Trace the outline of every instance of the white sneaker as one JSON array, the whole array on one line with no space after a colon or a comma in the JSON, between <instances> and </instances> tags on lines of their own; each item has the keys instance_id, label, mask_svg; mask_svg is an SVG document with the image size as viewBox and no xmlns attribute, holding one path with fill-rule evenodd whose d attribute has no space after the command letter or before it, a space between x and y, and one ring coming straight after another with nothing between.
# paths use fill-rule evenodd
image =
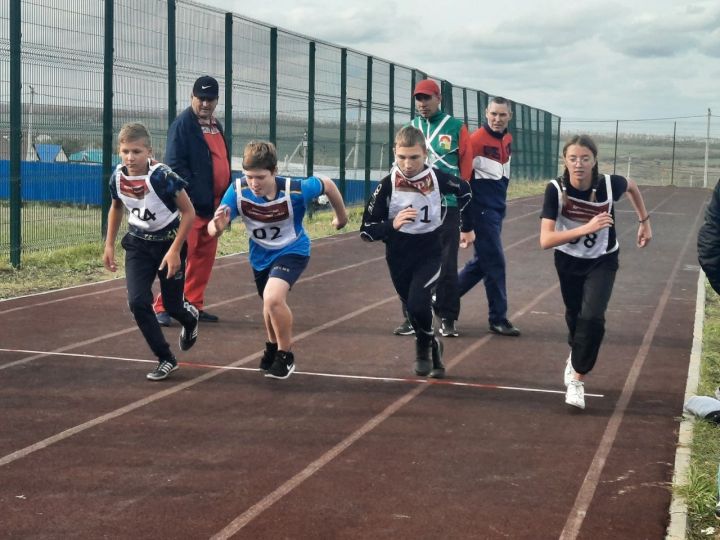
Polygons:
<instances>
[{"instance_id":1,"label":"white sneaker","mask_svg":"<svg viewBox=\"0 0 720 540\"><path fill-rule=\"evenodd\" d=\"M564 372L564 383L566 387L569 385L571 380L573 380L575 372L572 366L571 359L571 352L569 356L568 356Z\"/></svg>"},{"instance_id":2,"label":"white sneaker","mask_svg":"<svg viewBox=\"0 0 720 540\"><path fill-rule=\"evenodd\" d=\"M582 409L585 409L584 390L584 382L577 380L571 380L567 388L565 402L569 405Z\"/></svg>"}]
</instances>

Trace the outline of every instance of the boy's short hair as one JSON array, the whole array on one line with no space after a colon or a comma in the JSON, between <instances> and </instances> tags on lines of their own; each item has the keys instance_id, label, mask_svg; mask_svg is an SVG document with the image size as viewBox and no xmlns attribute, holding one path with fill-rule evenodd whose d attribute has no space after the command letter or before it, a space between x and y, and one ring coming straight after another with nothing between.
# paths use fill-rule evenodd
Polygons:
<instances>
[{"instance_id":1,"label":"boy's short hair","mask_svg":"<svg viewBox=\"0 0 720 540\"><path fill-rule=\"evenodd\" d=\"M402 128L396 133L394 144L395 147L412 147L419 144L424 150L426 147L426 142L424 134L420 130L413 126L409 125Z\"/></svg>"},{"instance_id":2,"label":"boy's short hair","mask_svg":"<svg viewBox=\"0 0 720 540\"><path fill-rule=\"evenodd\" d=\"M151 148L151 138L148 129L142 123L136 122L131 122L125 124L122 126L118 135L118 144L143 140L148 148Z\"/></svg>"},{"instance_id":3,"label":"boy's short hair","mask_svg":"<svg viewBox=\"0 0 720 540\"><path fill-rule=\"evenodd\" d=\"M276 148L273 143L266 141L251 141L245 147L243 155L243 169L266 169L272 172L276 170L278 161Z\"/></svg>"}]
</instances>

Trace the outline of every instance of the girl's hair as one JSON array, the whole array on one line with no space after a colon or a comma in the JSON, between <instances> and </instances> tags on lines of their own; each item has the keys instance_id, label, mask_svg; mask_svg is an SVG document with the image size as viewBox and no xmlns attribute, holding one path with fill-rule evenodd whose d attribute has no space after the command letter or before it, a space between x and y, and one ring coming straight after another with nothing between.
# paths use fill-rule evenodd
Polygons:
<instances>
[{"instance_id":1,"label":"girl's hair","mask_svg":"<svg viewBox=\"0 0 720 540\"><path fill-rule=\"evenodd\" d=\"M243 169L265 169L273 172L276 170L278 162L276 149L273 143L266 141L251 141L245 147L243 155Z\"/></svg>"},{"instance_id":2,"label":"girl's hair","mask_svg":"<svg viewBox=\"0 0 720 540\"><path fill-rule=\"evenodd\" d=\"M399 130L396 134L394 142L395 147L411 147L417 145L421 146L424 150L426 147L425 137L422 132L413 126L405 126Z\"/></svg>"},{"instance_id":3,"label":"girl's hair","mask_svg":"<svg viewBox=\"0 0 720 540\"><path fill-rule=\"evenodd\" d=\"M573 145L577 145L589 149L592 153L595 160L595 164L592 170L592 178L591 187L592 191L590 199L591 202L596 202L596 194L599 181L599 171L597 158L598 152L597 145L589 135L582 134L574 136L565 143L562 152L564 158L568 148ZM570 179L569 172L566 164L563 173L559 179L562 192L562 196L563 208L567 203L567 188Z\"/></svg>"},{"instance_id":4,"label":"girl's hair","mask_svg":"<svg viewBox=\"0 0 720 540\"><path fill-rule=\"evenodd\" d=\"M148 130L142 123L136 122L131 122L125 124L122 126L118 135L118 144L143 140L148 148L151 148L151 138Z\"/></svg>"}]
</instances>

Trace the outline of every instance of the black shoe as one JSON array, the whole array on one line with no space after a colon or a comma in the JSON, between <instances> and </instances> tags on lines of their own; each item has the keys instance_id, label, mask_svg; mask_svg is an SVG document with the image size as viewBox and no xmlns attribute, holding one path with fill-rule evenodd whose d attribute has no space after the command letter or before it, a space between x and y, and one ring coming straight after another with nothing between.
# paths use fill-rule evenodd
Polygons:
<instances>
[{"instance_id":1,"label":"black shoe","mask_svg":"<svg viewBox=\"0 0 720 540\"><path fill-rule=\"evenodd\" d=\"M270 378L281 379L286 379L295 371L294 357L293 352L278 350L275 356L274 361L265 376Z\"/></svg>"},{"instance_id":2,"label":"black shoe","mask_svg":"<svg viewBox=\"0 0 720 540\"><path fill-rule=\"evenodd\" d=\"M201 310L199 313L199 321L204 322L212 322L214 323L219 321L219 317L215 315L209 313L205 311Z\"/></svg>"},{"instance_id":3,"label":"black shoe","mask_svg":"<svg viewBox=\"0 0 720 540\"><path fill-rule=\"evenodd\" d=\"M266 342L266 347L262 357L260 361L259 368L260 370L265 372L269 371L274 361L278 348L277 343Z\"/></svg>"},{"instance_id":4,"label":"black shoe","mask_svg":"<svg viewBox=\"0 0 720 540\"><path fill-rule=\"evenodd\" d=\"M174 371L180 368L178 368L175 358L171 358L170 360L164 360L160 361L156 369L152 372L147 374L146 378L153 381L157 381L165 379Z\"/></svg>"},{"instance_id":5,"label":"black shoe","mask_svg":"<svg viewBox=\"0 0 720 540\"><path fill-rule=\"evenodd\" d=\"M416 334L412 325L407 318L401 325L393 330L394 335L403 335L403 336Z\"/></svg>"},{"instance_id":6,"label":"black shoe","mask_svg":"<svg viewBox=\"0 0 720 540\"><path fill-rule=\"evenodd\" d=\"M421 345L416 341L416 358L414 371L417 376L425 376L429 375L432 369L431 350L431 344Z\"/></svg>"},{"instance_id":7,"label":"black shoe","mask_svg":"<svg viewBox=\"0 0 720 540\"><path fill-rule=\"evenodd\" d=\"M161 326L167 327L171 327L172 320L170 316L167 312L163 311L161 312L157 312L156 314L156 318L158 322Z\"/></svg>"},{"instance_id":8,"label":"black shoe","mask_svg":"<svg viewBox=\"0 0 720 540\"><path fill-rule=\"evenodd\" d=\"M189 350L195 343L198 337L199 317L199 312L195 307L188 303L185 308L193 315L194 319L193 323L187 327L183 327L180 333L179 340L179 348L183 351Z\"/></svg>"},{"instance_id":9,"label":"black shoe","mask_svg":"<svg viewBox=\"0 0 720 540\"><path fill-rule=\"evenodd\" d=\"M497 323L490 323L489 328L490 331L496 334L507 336L515 337L520 336L520 330L513 326L509 320L505 319Z\"/></svg>"},{"instance_id":10,"label":"black shoe","mask_svg":"<svg viewBox=\"0 0 720 540\"><path fill-rule=\"evenodd\" d=\"M458 337L459 333L456 328L455 323L453 319L442 318L439 332L442 336L447 337Z\"/></svg>"},{"instance_id":11,"label":"black shoe","mask_svg":"<svg viewBox=\"0 0 720 540\"><path fill-rule=\"evenodd\" d=\"M429 375L430 378L440 379L445 378L445 367L442 362L442 358L444 347L442 342L435 337L433 340L431 352L432 360L432 369Z\"/></svg>"}]
</instances>

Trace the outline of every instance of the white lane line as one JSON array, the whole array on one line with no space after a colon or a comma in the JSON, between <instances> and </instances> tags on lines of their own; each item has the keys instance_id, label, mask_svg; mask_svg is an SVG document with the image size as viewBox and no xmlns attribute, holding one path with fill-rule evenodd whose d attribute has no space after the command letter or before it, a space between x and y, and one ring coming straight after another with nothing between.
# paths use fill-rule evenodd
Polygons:
<instances>
[{"instance_id":1,"label":"white lane line","mask_svg":"<svg viewBox=\"0 0 720 540\"><path fill-rule=\"evenodd\" d=\"M691 240L695 238L696 234L689 234L681 251L677 258L654 312L637 353L629 371L626 381L596 451L559 538L563 540L573 540L577 538L600 480L600 477L608 456L615 442L619 428L624 418L627 407L632 396L640 374L661 319L665 312L672 288ZM699 219L704 215L700 211L695 219L691 233L697 229ZM673 197L669 196L650 211L653 213L666 202ZM631 232L636 233L634 229L628 228L624 235ZM647 248L652 250L652 244Z\"/></svg>"},{"instance_id":2,"label":"white lane line","mask_svg":"<svg viewBox=\"0 0 720 540\"><path fill-rule=\"evenodd\" d=\"M122 335L139 330L136 325L113 333L106 334L93 338L79 342L72 343L54 350L50 353L59 353ZM385 259L381 256L344 266L340 267L299 279L297 283L302 283L324 277L331 274L358 267ZM252 292L236 297L231 298L205 306L211 308L258 296L256 292ZM41 354L0 365L0 371L6 369L28 363L44 356Z\"/></svg>"},{"instance_id":3,"label":"white lane line","mask_svg":"<svg viewBox=\"0 0 720 540\"><path fill-rule=\"evenodd\" d=\"M452 380L404 377L388 377L318 372L296 371L293 375L327 378L333 378L351 380L376 381L385 383L392 382L419 384L429 384L434 385L503 390L537 393L560 394L565 394L565 390L558 390L528 387L512 386L484 383L465 382ZM53 353L45 351L0 348L0 352L34 354L45 356L58 356L130 362L155 364L157 360L75 353ZM258 372L260 368L253 368L238 366L229 366L192 362L177 362L180 366L191 369L234 370L249 372ZM585 397L606 397L602 394L586 393Z\"/></svg>"},{"instance_id":4,"label":"white lane line","mask_svg":"<svg viewBox=\"0 0 720 540\"><path fill-rule=\"evenodd\" d=\"M214 369L199 376L156 393L88 421L9 454L0 458L0 467L15 461L86 430L128 413L203 382L226 372L226 369ZM319 331L321 327L326 328L340 323L378 307L396 299L392 296L359 309L320 327L316 327L296 337L296 341ZM230 367L240 366L260 357L263 351L256 351L230 364Z\"/></svg>"}]
</instances>

